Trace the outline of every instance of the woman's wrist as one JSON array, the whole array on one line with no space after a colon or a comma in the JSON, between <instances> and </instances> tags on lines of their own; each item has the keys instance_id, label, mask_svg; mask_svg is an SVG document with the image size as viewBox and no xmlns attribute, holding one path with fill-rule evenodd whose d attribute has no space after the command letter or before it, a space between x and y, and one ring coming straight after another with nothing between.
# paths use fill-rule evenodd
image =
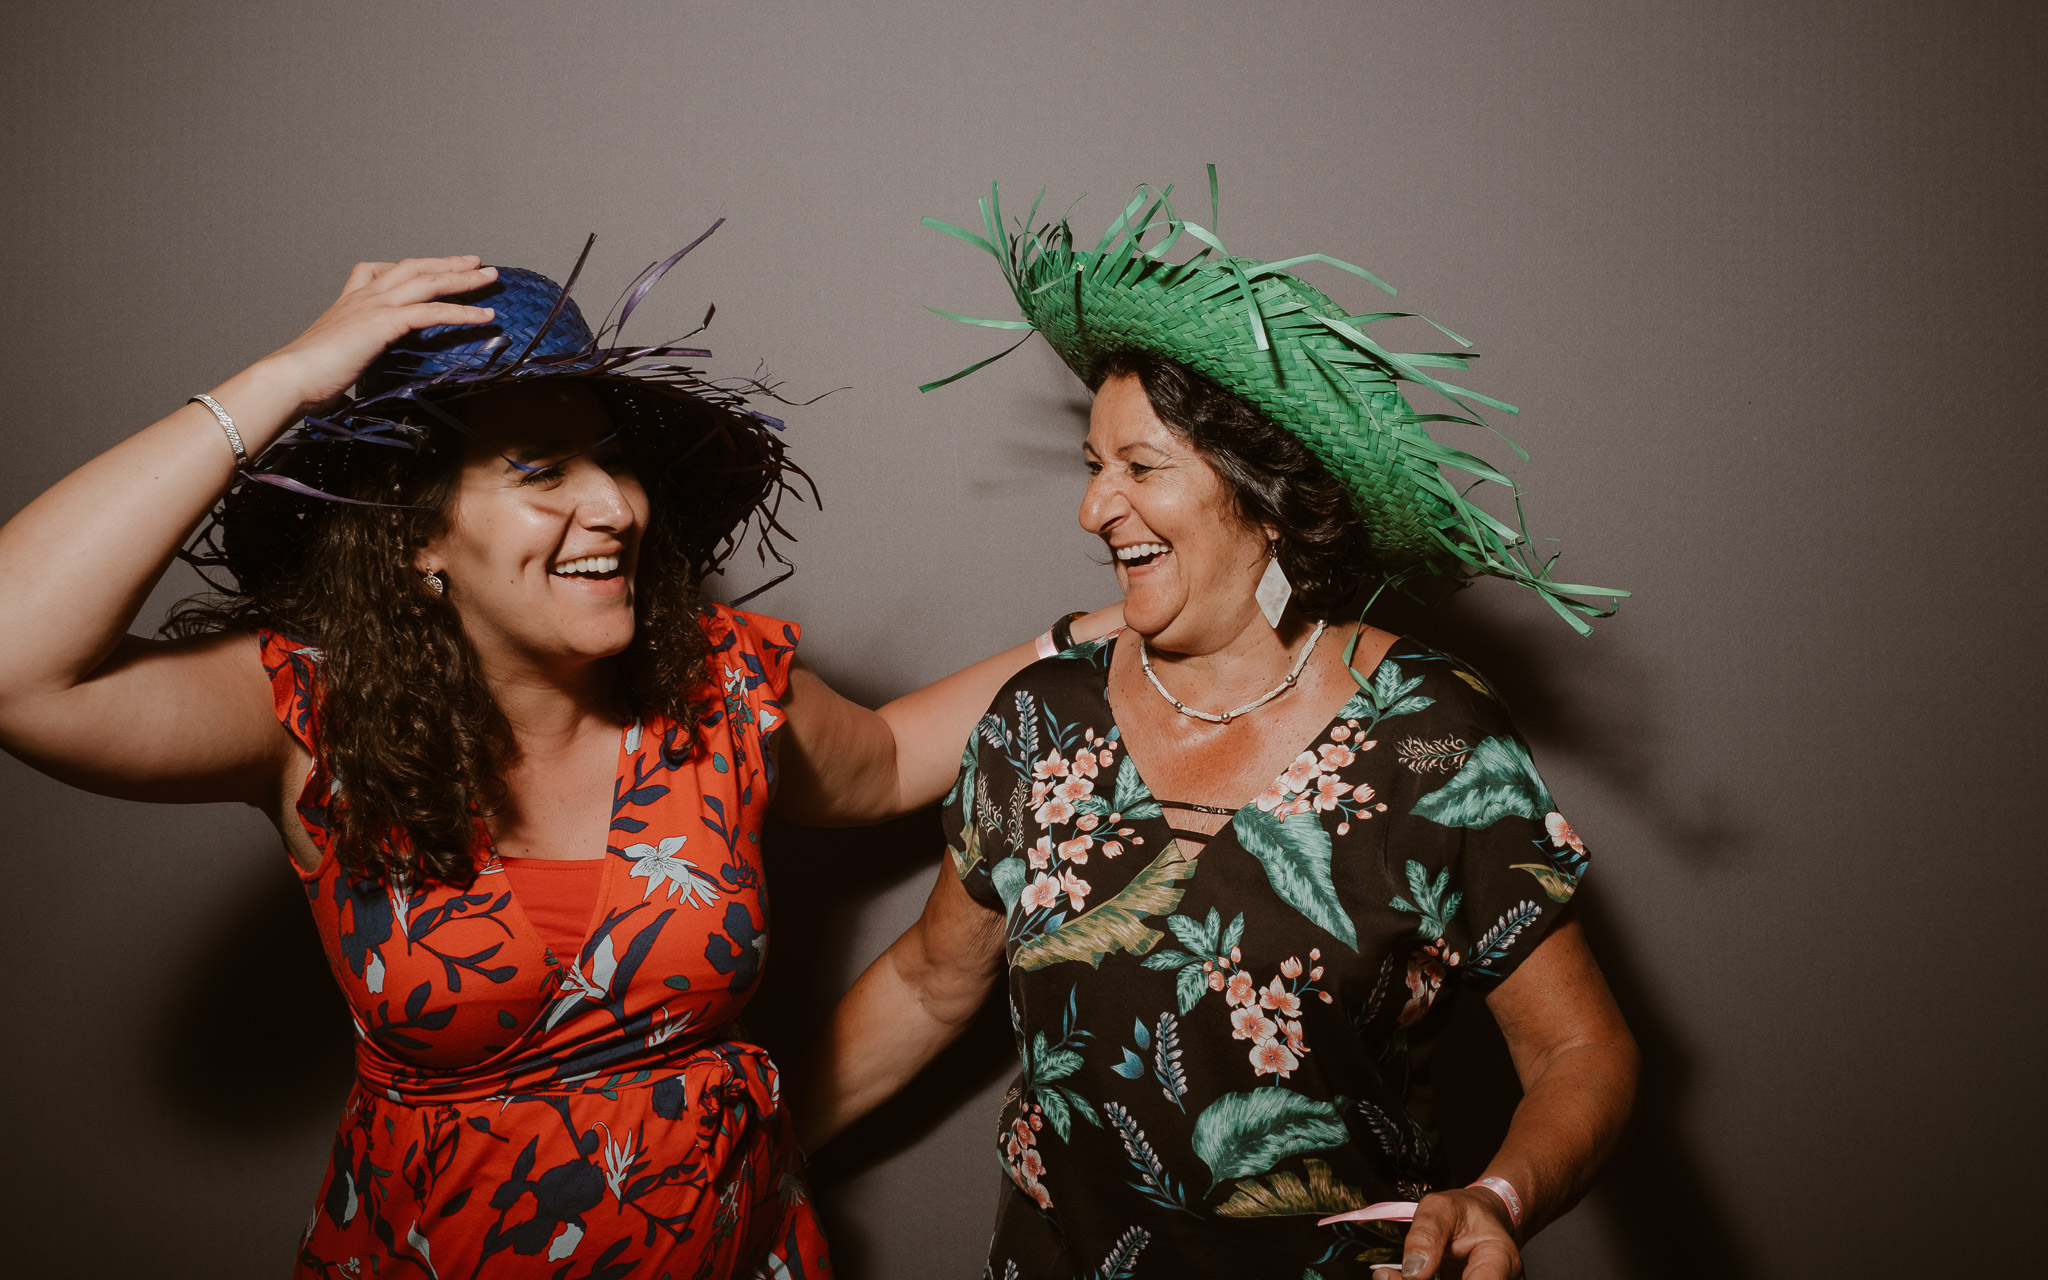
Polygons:
<instances>
[{"instance_id":1,"label":"woman's wrist","mask_svg":"<svg viewBox=\"0 0 2048 1280\"><path fill-rule=\"evenodd\" d=\"M1505 1179L1495 1175L1487 1175L1468 1185L1465 1190L1484 1193L1490 1206L1497 1205L1500 1213L1514 1238L1518 1241L1525 1239L1523 1227L1526 1216L1523 1200L1514 1186Z\"/></svg>"}]
</instances>

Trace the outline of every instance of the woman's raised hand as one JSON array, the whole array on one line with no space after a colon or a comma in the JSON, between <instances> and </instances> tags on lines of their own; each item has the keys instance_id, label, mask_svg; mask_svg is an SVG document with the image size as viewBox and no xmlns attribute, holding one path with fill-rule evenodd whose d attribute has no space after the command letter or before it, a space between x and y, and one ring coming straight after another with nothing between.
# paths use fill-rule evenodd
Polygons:
<instances>
[{"instance_id":1,"label":"woman's raised hand","mask_svg":"<svg viewBox=\"0 0 2048 1280\"><path fill-rule=\"evenodd\" d=\"M1419 1202L1405 1242L1401 1274L1404 1280L1430 1280L1442 1276L1458 1276L1466 1280L1520 1280L1524 1273L1515 1234L1502 1201L1489 1190L1468 1188L1432 1193ZM1388 1274L1376 1268L1375 1275Z\"/></svg>"},{"instance_id":2,"label":"woman's raised hand","mask_svg":"<svg viewBox=\"0 0 2048 1280\"><path fill-rule=\"evenodd\" d=\"M381 351L406 333L438 325L487 324L495 315L491 308L440 301L443 297L479 289L496 279L496 269L483 266L476 255L437 258L409 258L397 263L366 262L355 265L338 299L299 336L257 364L284 394L297 397L300 413L339 397Z\"/></svg>"}]
</instances>

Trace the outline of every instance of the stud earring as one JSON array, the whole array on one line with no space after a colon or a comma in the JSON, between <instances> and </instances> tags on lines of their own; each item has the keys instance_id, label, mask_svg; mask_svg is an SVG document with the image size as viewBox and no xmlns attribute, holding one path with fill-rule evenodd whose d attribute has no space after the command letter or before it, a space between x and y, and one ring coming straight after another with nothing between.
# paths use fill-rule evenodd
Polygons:
<instances>
[{"instance_id":1,"label":"stud earring","mask_svg":"<svg viewBox=\"0 0 2048 1280\"><path fill-rule=\"evenodd\" d=\"M444 596L446 588L445 580L439 570L423 574L422 580L428 589L437 597Z\"/></svg>"},{"instance_id":2,"label":"stud earring","mask_svg":"<svg viewBox=\"0 0 2048 1280\"><path fill-rule=\"evenodd\" d=\"M1272 627L1277 630L1294 590L1277 558L1277 543L1269 543L1269 560L1255 591L1255 598L1263 615Z\"/></svg>"}]
</instances>

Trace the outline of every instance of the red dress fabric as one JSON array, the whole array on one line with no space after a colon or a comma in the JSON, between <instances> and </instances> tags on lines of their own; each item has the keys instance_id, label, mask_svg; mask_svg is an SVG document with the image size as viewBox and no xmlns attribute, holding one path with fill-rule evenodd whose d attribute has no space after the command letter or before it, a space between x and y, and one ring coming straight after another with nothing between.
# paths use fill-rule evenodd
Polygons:
<instances>
[{"instance_id":1,"label":"red dress fabric","mask_svg":"<svg viewBox=\"0 0 2048 1280\"><path fill-rule=\"evenodd\" d=\"M640 1280L749 1276L810 1280L831 1274L773 1063L733 1025L760 976L768 931L758 836L772 779L769 747L799 632L792 624L717 607L706 616L718 707L693 748L677 753L678 727L650 713L622 733L609 844L586 937L559 958L533 923L479 826L479 875L469 888L352 882L328 851L327 803L336 786L316 755L297 812L324 857L316 871L299 873L332 969L355 1020L357 1077L298 1261L298 1276ZM259 639L280 719L310 750L317 737L319 650L267 631Z\"/></svg>"},{"instance_id":2,"label":"red dress fabric","mask_svg":"<svg viewBox=\"0 0 2048 1280\"><path fill-rule=\"evenodd\" d=\"M508 884L526 916L552 954L558 957L574 954L589 935L598 898L603 885L604 860L499 857Z\"/></svg>"}]
</instances>

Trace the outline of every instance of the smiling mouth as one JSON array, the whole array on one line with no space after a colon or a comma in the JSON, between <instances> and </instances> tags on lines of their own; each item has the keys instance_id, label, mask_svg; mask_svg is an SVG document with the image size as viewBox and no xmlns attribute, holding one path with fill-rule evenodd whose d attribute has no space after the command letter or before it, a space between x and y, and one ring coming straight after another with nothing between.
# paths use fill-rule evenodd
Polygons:
<instances>
[{"instance_id":1,"label":"smiling mouth","mask_svg":"<svg viewBox=\"0 0 2048 1280\"><path fill-rule=\"evenodd\" d=\"M550 573L554 576L590 581L609 579L618 576L620 560L616 555L603 556L588 556L562 562L552 567Z\"/></svg>"},{"instance_id":2,"label":"smiling mouth","mask_svg":"<svg viewBox=\"0 0 2048 1280\"><path fill-rule=\"evenodd\" d=\"M1116 562L1124 568L1139 568L1154 564L1164 555L1170 551L1170 545L1157 542L1146 542L1111 548Z\"/></svg>"}]
</instances>

